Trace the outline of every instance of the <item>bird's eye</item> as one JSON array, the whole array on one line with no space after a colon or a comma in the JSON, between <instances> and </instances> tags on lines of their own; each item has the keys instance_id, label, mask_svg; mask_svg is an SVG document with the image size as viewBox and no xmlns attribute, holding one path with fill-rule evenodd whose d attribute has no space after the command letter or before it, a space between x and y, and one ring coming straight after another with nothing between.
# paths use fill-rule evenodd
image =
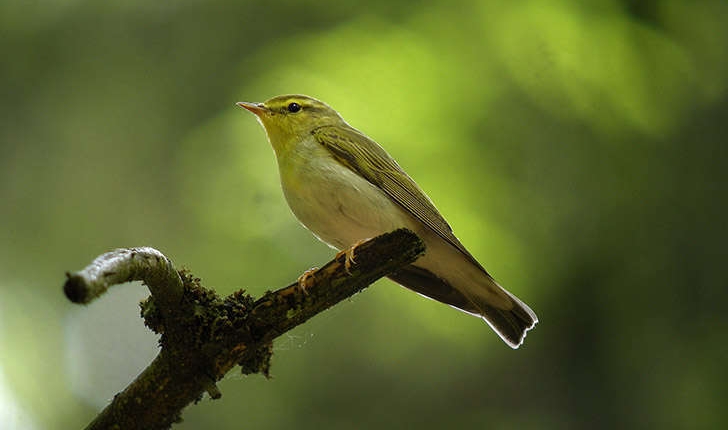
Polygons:
<instances>
[{"instance_id":1,"label":"bird's eye","mask_svg":"<svg viewBox=\"0 0 728 430\"><path fill-rule=\"evenodd\" d=\"M301 110L301 106L297 103L293 102L287 106L287 110L291 113L295 113L300 111Z\"/></svg>"}]
</instances>

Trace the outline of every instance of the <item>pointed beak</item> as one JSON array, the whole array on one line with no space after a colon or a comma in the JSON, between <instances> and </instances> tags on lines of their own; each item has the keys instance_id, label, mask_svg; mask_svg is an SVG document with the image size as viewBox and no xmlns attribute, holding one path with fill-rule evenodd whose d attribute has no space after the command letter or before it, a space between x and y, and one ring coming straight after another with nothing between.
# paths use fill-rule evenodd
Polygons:
<instances>
[{"instance_id":1,"label":"pointed beak","mask_svg":"<svg viewBox=\"0 0 728 430\"><path fill-rule=\"evenodd\" d=\"M267 108L261 103L238 102L237 105L249 111L258 116L267 111Z\"/></svg>"}]
</instances>

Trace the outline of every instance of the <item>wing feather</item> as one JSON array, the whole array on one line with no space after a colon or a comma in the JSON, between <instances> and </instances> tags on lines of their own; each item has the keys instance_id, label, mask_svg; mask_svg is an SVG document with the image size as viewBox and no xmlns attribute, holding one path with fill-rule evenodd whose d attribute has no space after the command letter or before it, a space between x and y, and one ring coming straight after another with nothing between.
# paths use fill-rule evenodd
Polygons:
<instances>
[{"instance_id":1,"label":"wing feather","mask_svg":"<svg viewBox=\"0 0 728 430\"><path fill-rule=\"evenodd\" d=\"M312 134L317 141L331 152L338 161L359 174L371 183L384 191L390 198L463 254L484 271L482 267L454 235L450 226L438 211L430 199L381 146L360 132L350 127L340 126L322 126L313 130Z\"/></svg>"}]
</instances>

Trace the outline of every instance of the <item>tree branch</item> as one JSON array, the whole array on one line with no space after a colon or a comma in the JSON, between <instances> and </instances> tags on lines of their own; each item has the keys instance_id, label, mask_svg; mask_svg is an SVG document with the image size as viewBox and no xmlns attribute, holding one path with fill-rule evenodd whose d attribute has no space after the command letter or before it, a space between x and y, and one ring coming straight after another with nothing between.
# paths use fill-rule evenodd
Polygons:
<instances>
[{"instance_id":1,"label":"tree branch","mask_svg":"<svg viewBox=\"0 0 728 430\"><path fill-rule=\"evenodd\" d=\"M268 377L273 339L341 301L362 290L375 281L413 262L424 253L424 244L413 232L401 229L364 242L355 248L355 263L347 268L344 253L307 277L305 292L295 283L255 300L241 290L223 298L200 285L200 280L185 272L177 273L168 258L152 248L120 249L100 256L82 271L67 275L64 291L70 300L77 303L88 303L102 294L113 284L142 279L150 289L151 297L142 303L142 315L147 325L162 336L160 341L162 348L155 360L90 423L87 429L166 429L180 419L181 410L191 402L199 400L205 391L213 398L219 398L221 394L215 383L236 365L240 365L244 373L262 373Z\"/></svg>"},{"instance_id":2,"label":"tree branch","mask_svg":"<svg viewBox=\"0 0 728 430\"><path fill-rule=\"evenodd\" d=\"M92 263L81 271L73 273L66 273L67 280L64 286L64 292L69 300L75 303L87 304L107 291L110 286L127 282L139 280L144 281L158 301L164 301L163 309L171 309L180 302L183 292L182 280L170 260L159 251L149 247L138 247L140 248L119 249L103 254L95 259Z\"/></svg>"}]
</instances>

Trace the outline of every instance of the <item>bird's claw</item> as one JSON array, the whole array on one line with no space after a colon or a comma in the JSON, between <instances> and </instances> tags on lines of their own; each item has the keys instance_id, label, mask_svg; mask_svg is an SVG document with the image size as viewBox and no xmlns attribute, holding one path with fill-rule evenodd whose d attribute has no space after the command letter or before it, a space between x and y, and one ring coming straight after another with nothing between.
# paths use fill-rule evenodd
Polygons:
<instances>
[{"instance_id":1,"label":"bird's claw","mask_svg":"<svg viewBox=\"0 0 728 430\"><path fill-rule=\"evenodd\" d=\"M357 242L352 246L344 250L338 252L335 257L337 260L343 256L344 258L344 265L346 273L350 275L351 274L350 270L352 265L356 263L355 257L356 248L368 239L364 239Z\"/></svg>"},{"instance_id":2,"label":"bird's claw","mask_svg":"<svg viewBox=\"0 0 728 430\"><path fill-rule=\"evenodd\" d=\"M315 267L307 270L302 274L298 277L297 282L298 286L305 295L307 295L307 288L311 287L314 283L315 273L319 268Z\"/></svg>"}]
</instances>

